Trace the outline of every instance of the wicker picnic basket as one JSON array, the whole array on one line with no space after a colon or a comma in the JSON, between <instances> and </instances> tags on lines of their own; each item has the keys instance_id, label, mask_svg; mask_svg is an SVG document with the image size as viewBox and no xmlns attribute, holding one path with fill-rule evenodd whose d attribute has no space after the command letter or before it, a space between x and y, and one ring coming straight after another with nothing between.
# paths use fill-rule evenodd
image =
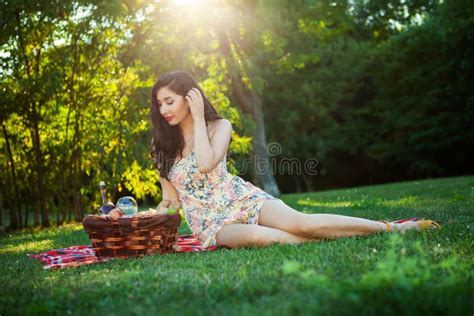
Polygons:
<instances>
[{"instance_id":1,"label":"wicker picnic basket","mask_svg":"<svg viewBox=\"0 0 474 316\"><path fill-rule=\"evenodd\" d=\"M177 241L178 231L181 221L181 216L178 212L174 214L160 214L140 216L112 218L108 216L89 215L83 221L83 226L89 237L93 248L95 249L97 257L116 257L125 258L133 256L139 256L156 253L167 253L174 252L173 246Z\"/></svg>"}]
</instances>

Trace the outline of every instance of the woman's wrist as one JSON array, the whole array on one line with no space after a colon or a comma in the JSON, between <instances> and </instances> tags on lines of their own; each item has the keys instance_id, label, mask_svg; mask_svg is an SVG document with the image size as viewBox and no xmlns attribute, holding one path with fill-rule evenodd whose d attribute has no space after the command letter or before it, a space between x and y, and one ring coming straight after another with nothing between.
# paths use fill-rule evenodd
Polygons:
<instances>
[{"instance_id":1,"label":"woman's wrist","mask_svg":"<svg viewBox=\"0 0 474 316\"><path fill-rule=\"evenodd\" d=\"M158 210L161 207L169 207L171 204L171 200L166 199L162 199L164 200L160 201L157 207Z\"/></svg>"},{"instance_id":2,"label":"woman's wrist","mask_svg":"<svg viewBox=\"0 0 474 316\"><path fill-rule=\"evenodd\" d=\"M167 209L172 208L176 210L179 210L177 209L181 208L181 203L179 199L164 199L158 204L157 209L159 210L163 208Z\"/></svg>"},{"instance_id":3,"label":"woman's wrist","mask_svg":"<svg viewBox=\"0 0 474 316\"><path fill-rule=\"evenodd\" d=\"M179 210L177 209L181 208L181 202L178 200L173 200L175 201L171 201L171 203L170 207L174 208L175 210Z\"/></svg>"}]
</instances>

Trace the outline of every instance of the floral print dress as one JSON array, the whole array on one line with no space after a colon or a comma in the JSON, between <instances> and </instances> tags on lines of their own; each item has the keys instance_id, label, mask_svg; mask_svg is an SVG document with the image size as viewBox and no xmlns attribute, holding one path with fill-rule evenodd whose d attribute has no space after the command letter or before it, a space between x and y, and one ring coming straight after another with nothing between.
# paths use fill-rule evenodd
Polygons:
<instances>
[{"instance_id":1,"label":"floral print dress","mask_svg":"<svg viewBox=\"0 0 474 316\"><path fill-rule=\"evenodd\" d=\"M190 228L204 248L216 245L216 234L225 224L234 223L257 224L259 213L263 204L267 200L281 200L237 176L230 174L227 169L225 156L213 170L208 173L199 173L194 148L191 153L181 159L177 158L169 172L168 178L177 190L186 221Z\"/></svg>"}]
</instances>

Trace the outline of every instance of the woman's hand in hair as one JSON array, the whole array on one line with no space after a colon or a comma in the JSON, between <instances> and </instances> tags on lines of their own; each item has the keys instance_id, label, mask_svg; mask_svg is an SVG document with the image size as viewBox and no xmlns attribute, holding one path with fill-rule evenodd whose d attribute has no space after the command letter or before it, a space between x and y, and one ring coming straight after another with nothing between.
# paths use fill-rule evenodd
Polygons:
<instances>
[{"instance_id":1,"label":"woman's hand in hair","mask_svg":"<svg viewBox=\"0 0 474 316\"><path fill-rule=\"evenodd\" d=\"M191 114L194 120L199 119L204 119L204 102L203 97L199 89L195 87L191 89L190 89L188 93L185 98L187 101L190 108Z\"/></svg>"}]
</instances>

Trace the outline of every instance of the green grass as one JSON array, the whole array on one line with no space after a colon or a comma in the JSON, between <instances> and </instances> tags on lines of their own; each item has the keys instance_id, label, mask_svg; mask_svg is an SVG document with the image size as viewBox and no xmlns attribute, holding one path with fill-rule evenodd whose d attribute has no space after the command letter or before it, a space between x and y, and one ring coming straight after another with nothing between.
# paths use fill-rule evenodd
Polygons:
<instances>
[{"instance_id":1,"label":"green grass","mask_svg":"<svg viewBox=\"0 0 474 316\"><path fill-rule=\"evenodd\" d=\"M472 301L474 290L473 281L474 177L451 178L408 182L311 193L286 195L282 197L287 204L305 213L333 213L377 220L416 217L436 220L444 227L439 231L409 231L405 234L380 234L295 245L275 245L263 248L220 249L211 252L156 255L53 271L44 270L38 261L25 257L25 253L36 253L56 248L90 243L80 224L69 224L64 227L44 230L28 230L0 238L0 314L99 314L116 315L195 314L199 315L242 314L274 315L299 314L307 315L332 314L454 314L472 315L474 311ZM190 233L184 221L178 233Z\"/></svg>"}]
</instances>

